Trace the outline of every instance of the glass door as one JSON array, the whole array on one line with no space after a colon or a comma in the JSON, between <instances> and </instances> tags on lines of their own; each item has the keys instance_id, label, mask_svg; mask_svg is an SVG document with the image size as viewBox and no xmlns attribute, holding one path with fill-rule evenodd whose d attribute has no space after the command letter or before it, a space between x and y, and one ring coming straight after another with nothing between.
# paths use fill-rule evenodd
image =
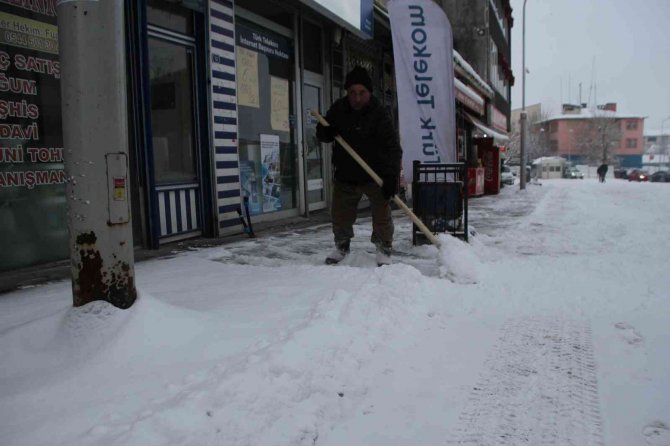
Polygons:
<instances>
[{"instance_id":1,"label":"glass door","mask_svg":"<svg viewBox=\"0 0 670 446\"><path fill-rule=\"evenodd\" d=\"M305 171L306 179L307 197L308 209L311 211L326 208L326 191L324 175L324 159L323 146L318 140L316 136L316 126L318 122L315 118L311 116L311 111L314 110L323 113L323 81L322 76L309 72L305 72L305 77L303 91L303 102L305 111L304 138Z\"/></svg>"},{"instance_id":2,"label":"glass door","mask_svg":"<svg viewBox=\"0 0 670 446\"><path fill-rule=\"evenodd\" d=\"M152 139L154 152L155 181L157 185L181 183L191 183L197 181L196 156L196 141L194 129L193 78L193 49L184 45L150 36L149 43Z\"/></svg>"},{"instance_id":3,"label":"glass door","mask_svg":"<svg viewBox=\"0 0 670 446\"><path fill-rule=\"evenodd\" d=\"M149 83L151 100L150 113L151 138L155 192L158 213L159 237L165 242L196 236L202 233L203 214L199 139L197 79L195 38L191 36L150 24L148 30ZM155 9L153 15L157 23L170 23L181 16L177 14L158 15ZM177 12L190 17L191 11L181 9ZM190 18L183 23L191 23Z\"/></svg>"}]
</instances>

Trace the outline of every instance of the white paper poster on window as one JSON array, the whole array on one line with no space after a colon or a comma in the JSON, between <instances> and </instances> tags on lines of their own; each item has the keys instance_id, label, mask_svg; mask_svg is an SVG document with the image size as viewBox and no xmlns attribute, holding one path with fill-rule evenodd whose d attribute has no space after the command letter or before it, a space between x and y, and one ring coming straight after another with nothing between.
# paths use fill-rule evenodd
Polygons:
<instances>
[{"instance_id":1,"label":"white paper poster on window","mask_svg":"<svg viewBox=\"0 0 670 446\"><path fill-rule=\"evenodd\" d=\"M244 106L258 108L260 107L259 92L258 62L258 53L242 47L236 46L237 63L236 67L238 104Z\"/></svg>"},{"instance_id":2,"label":"white paper poster on window","mask_svg":"<svg viewBox=\"0 0 670 446\"><path fill-rule=\"evenodd\" d=\"M270 134L260 134L261 148L261 176L263 195L263 212L270 212L282 209L281 198L280 152L280 143L278 135Z\"/></svg>"},{"instance_id":3,"label":"white paper poster on window","mask_svg":"<svg viewBox=\"0 0 670 446\"><path fill-rule=\"evenodd\" d=\"M307 187L308 191L312 191L319 190L323 189L323 179L319 178L320 179L312 179L308 180L308 182Z\"/></svg>"},{"instance_id":4,"label":"white paper poster on window","mask_svg":"<svg viewBox=\"0 0 670 446\"><path fill-rule=\"evenodd\" d=\"M271 128L278 131L289 132L289 86L288 81L289 80L271 76Z\"/></svg>"}]
</instances>

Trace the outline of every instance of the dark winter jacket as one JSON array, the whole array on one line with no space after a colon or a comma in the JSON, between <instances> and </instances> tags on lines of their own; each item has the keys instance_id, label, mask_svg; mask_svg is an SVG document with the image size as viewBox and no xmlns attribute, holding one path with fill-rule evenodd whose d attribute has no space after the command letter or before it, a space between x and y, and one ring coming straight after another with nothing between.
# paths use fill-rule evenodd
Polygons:
<instances>
[{"instance_id":1,"label":"dark winter jacket","mask_svg":"<svg viewBox=\"0 0 670 446\"><path fill-rule=\"evenodd\" d=\"M325 117L330 124L335 127L340 135L377 174L383 178L395 177L396 181L399 176L402 154L396 131L391 118L378 99L373 96L366 107L358 111L352 109L347 98L343 97L335 102L328 111ZM332 161L335 169L335 179L339 181L354 184L363 184L373 182L371 178L346 151L336 141L333 145ZM323 142L333 142L324 131L324 127L319 124L317 128L317 138Z\"/></svg>"}]
</instances>

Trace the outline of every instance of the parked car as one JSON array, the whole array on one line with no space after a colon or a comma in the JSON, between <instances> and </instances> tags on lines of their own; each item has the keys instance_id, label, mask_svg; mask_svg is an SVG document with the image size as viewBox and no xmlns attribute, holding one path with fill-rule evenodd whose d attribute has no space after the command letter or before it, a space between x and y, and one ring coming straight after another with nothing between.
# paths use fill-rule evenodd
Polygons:
<instances>
[{"instance_id":1,"label":"parked car","mask_svg":"<svg viewBox=\"0 0 670 446\"><path fill-rule=\"evenodd\" d=\"M501 185L514 185L515 180L514 175L511 170L509 166L505 165L501 165Z\"/></svg>"},{"instance_id":2,"label":"parked car","mask_svg":"<svg viewBox=\"0 0 670 446\"><path fill-rule=\"evenodd\" d=\"M649 177L649 178L651 182L670 182L670 172L668 171L658 171L654 173Z\"/></svg>"},{"instance_id":3,"label":"parked car","mask_svg":"<svg viewBox=\"0 0 670 446\"><path fill-rule=\"evenodd\" d=\"M574 179L584 179L584 174L575 167L568 167L564 172L563 178Z\"/></svg>"},{"instance_id":4,"label":"parked car","mask_svg":"<svg viewBox=\"0 0 670 446\"><path fill-rule=\"evenodd\" d=\"M616 178L623 179L627 179L628 175L626 169L620 168L616 168L618 169L614 169L613 174L615 179Z\"/></svg>"},{"instance_id":5,"label":"parked car","mask_svg":"<svg viewBox=\"0 0 670 446\"><path fill-rule=\"evenodd\" d=\"M636 181L638 182L649 181L649 174L645 171L638 169L634 169L629 172L628 177L628 181Z\"/></svg>"}]
</instances>

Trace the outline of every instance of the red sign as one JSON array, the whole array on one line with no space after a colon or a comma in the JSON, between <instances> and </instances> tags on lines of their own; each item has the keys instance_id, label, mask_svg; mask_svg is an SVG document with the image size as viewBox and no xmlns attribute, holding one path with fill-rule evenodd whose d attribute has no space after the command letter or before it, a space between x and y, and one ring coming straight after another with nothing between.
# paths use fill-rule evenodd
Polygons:
<instances>
[{"instance_id":1,"label":"red sign","mask_svg":"<svg viewBox=\"0 0 670 446\"><path fill-rule=\"evenodd\" d=\"M461 90L458 86L455 89L455 94L456 100L460 102L465 106L469 108L474 111L480 115L484 115L484 105L483 107L484 100L482 99L480 103ZM477 93L472 92L473 95ZM464 88L468 88L467 86Z\"/></svg>"},{"instance_id":2,"label":"red sign","mask_svg":"<svg viewBox=\"0 0 670 446\"><path fill-rule=\"evenodd\" d=\"M506 115L501 112L496 108L490 104L489 108L491 119L491 123L494 129L498 130L504 133L507 133L507 119Z\"/></svg>"},{"instance_id":3,"label":"red sign","mask_svg":"<svg viewBox=\"0 0 670 446\"><path fill-rule=\"evenodd\" d=\"M485 175L484 168L468 168L468 193L470 197L480 196L484 194Z\"/></svg>"},{"instance_id":4,"label":"red sign","mask_svg":"<svg viewBox=\"0 0 670 446\"><path fill-rule=\"evenodd\" d=\"M499 148L493 145L493 140L489 138L485 138L483 139L478 139L474 142L479 157L485 170L485 183L484 188L486 194L497 194L500 190L500 155Z\"/></svg>"},{"instance_id":5,"label":"red sign","mask_svg":"<svg viewBox=\"0 0 670 446\"><path fill-rule=\"evenodd\" d=\"M126 189L125 191L126 183L126 179L123 177L113 177L114 189L114 201L125 201L126 197Z\"/></svg>"}]
</instances>

